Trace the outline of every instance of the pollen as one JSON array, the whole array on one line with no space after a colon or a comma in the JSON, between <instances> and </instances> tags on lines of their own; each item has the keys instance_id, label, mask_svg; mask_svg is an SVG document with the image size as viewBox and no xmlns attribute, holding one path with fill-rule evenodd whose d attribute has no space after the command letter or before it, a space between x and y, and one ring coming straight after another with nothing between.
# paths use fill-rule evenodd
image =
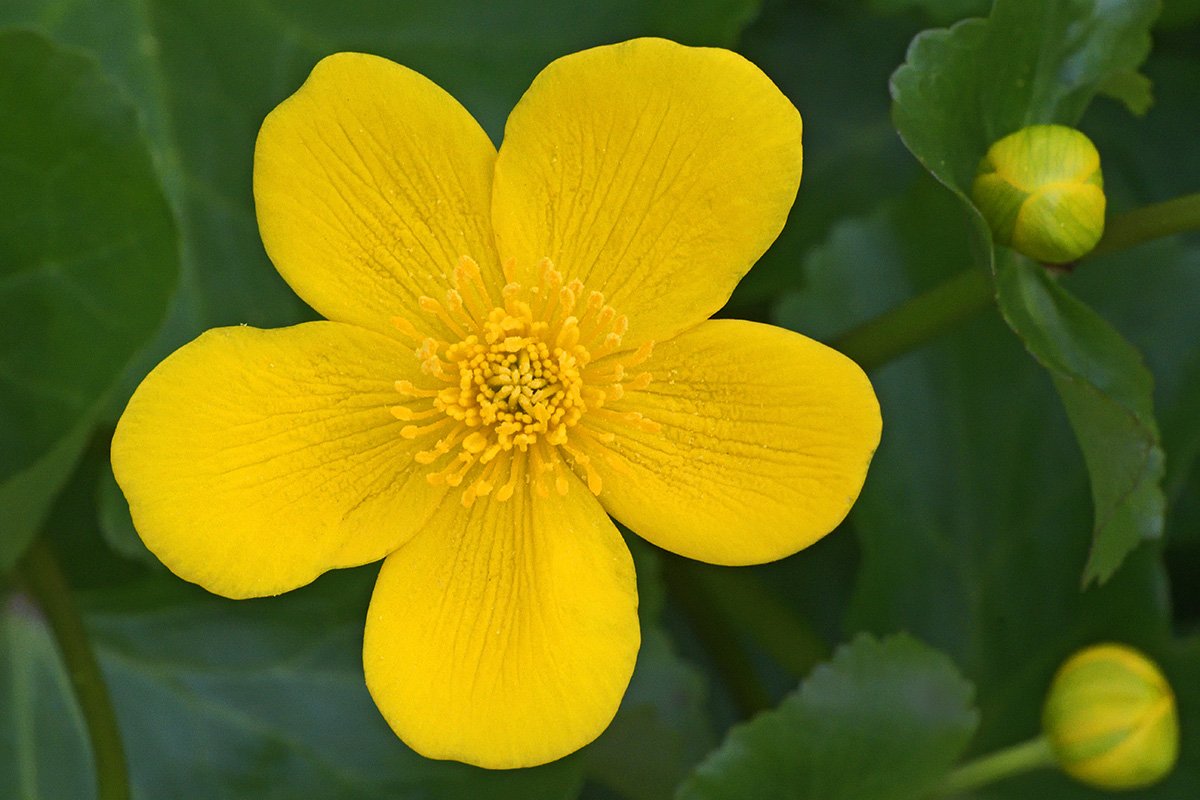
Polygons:
<instances>
[{"instance_id":1,"label":"pollen","mask_svg":"<svg viewBox=\"0 0 1200 800\"><path fill-rule=\"evenodd\" d=\"M513 261L505 265L506 286L493 298L475 261L463 255L453 273L453 286L443 299L420 297L420 308L439 319L458 339L448 342L421 336L411 321L396 317L393 325L414 343L413 352L423 372L445 383L442 389L417 388L409 381L398 381L395 388L406 400L389 410L407 424L399 432L405 438L427 437L432 446L416 454L416 462L430 467L426 478L431 484L462 488L461 501L468 507L482 495L505 501L526 485L542 496L570 491L566 471L571 468L597 496L602 490L602 480L581 444L618 470L624 463L609 447L614 434L588 429L587 417L625 423L643 432L656 433L660 426L639 414L619 413L604 407L631 389L645 389L652 375L630 371L649 357L654 343L646 342L633 352L620 350L629 321L614 310L599 291L587 293L581 281L566 282L548 258L537 266L537 284L529 287L515 281Z\"/></svg>"}]
</instances>

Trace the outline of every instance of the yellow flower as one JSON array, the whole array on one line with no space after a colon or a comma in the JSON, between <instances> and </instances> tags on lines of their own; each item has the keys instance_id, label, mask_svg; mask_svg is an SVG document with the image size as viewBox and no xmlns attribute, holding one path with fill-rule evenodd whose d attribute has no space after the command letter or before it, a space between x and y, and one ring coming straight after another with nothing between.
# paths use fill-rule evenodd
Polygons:
<instances>
[{"instance_id":1,"label":"yellow flower","mask_svg":"<svg viewBox=\"0 0 1200 800\"><path fill-rule=\"evenodd\" d=\"M867 378L853 362L821 344L779 328L737 320L706 321L780 232L796 193L801 170L801 120L795 108L758 69L735 53L643 39L577 53L554 62L539 75L510 116L500 152L465 110L430 80L383 58L345 52L322 60L302 87L265 118L255 150L254 191L262 242L277 269L298 295L329 320L273 330L236 327L211 330L165 359L139 386L120 421L112 446L113 467L144 542L177 575L230 598L272 595L306 584L326 570L385 559L370 605L363 648L366 682L380 710L400 737L420 754L498 768L534 765L561 757L594 739L612 719L630 677L639 645L635 578L628 550L608 513L666 550L717 564L753 564L786 556L814 542L842 521L860 489L880 434L879 408Z\"/></svg>"}]
</instances>

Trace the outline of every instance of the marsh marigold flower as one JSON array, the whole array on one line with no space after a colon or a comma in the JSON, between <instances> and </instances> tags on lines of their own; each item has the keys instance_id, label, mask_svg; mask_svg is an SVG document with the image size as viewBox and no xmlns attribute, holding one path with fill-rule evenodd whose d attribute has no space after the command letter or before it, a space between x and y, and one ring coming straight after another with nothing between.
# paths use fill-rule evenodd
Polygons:
<instances>
[{"instance_id":1,"label":"marsh marigold flower","mask_svg":"<svg viewBox=\"0 0 1200 800\"><path fill-rule=\"evenodd\" d=\"M868 380L853 361L799 334L749 321L707 320L781 231L801 175L801 116L762 72L735 53L643 39L564 56L542 71L511 114L499 152L464 108L427 78L382 58L345 52L322 60L301 88L265 118L255 149L254 196L265 251L289 285L327 320L273 330L236 327L211 330L165 359L139 386L122 417L112 445L113 467L145 544L177 575L231 598L273 595L308 583L324 571L384 559L365 624L364 663L368 690L399 737L421 754L496 768L527 766L558 758L588 743L610 723L630 678L640 641L632 560L610 514L650 541L681 555L730 566L784 557L814 542L841 522L858 493L880 434L880 411Z\"/></svg>"}]
</instances>

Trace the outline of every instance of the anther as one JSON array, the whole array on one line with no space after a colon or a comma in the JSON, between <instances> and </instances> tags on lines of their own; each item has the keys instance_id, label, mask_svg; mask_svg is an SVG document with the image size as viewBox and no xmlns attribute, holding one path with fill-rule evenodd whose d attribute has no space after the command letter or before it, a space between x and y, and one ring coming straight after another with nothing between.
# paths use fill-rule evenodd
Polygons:
<instances>
[{"instance_id":1,"label":"anther","mask_svg":"<svg viewBox=\"0 0 1200 800\"><path fill-rule=\"evenodd\" d=\"M402 421L417 421L427 419L436 416L442 412L436 408L431 408L424 411L416 412L405 406L393 406L388 408L393 416Z\"/></svg>"},{"instance_id":2,"label":"anther","mask_svg":"<svg viewBox=\"0 0 1200 800\"><path fill-rule=\"evenodd\" d=\"M642 372L633 381L628 383L628 388L632 390L643 390L647 388L652 381L652 375L648 372Z\"/></svg>"},{"instance_id":3,"label":"anther","mask_svg":"<svg viewBox=\"0 0 1200 800\"><path fill-rule=\"evenodd\" d=\"M416 330L414 325L409 321L402 317L397 316L391 318L390 323L401 333L417 341L421 341L423 338Z\"/></svg>"},{"instance_id":4,"label":"anther","mask_svg":"<svg viewBox=\"0 0 1200 800\"><path fill-rule=\"evenodd\" d=\"M642 343L632 356L624 359L622 363L627 367L631 367L639 365L649 358L652 353L655 342L652 340L648 340Z\"/></svg>"}]
</instances>

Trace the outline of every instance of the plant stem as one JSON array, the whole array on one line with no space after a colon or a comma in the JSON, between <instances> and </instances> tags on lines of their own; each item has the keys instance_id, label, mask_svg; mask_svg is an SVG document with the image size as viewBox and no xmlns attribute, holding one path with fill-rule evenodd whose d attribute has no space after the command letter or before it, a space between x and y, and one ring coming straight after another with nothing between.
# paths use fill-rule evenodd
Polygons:
<instances>
[{"instance_id":1,"label":"plant stem","mask_svg":"<svg viewBox=\"0 0 1200 800\"><path fill-rule=\"evenodd\" d=\"M1111 218L1099 243L1085 258L1090 258L1135 246L1159 238L1179 233L1200 229L1200 193L1195 193L1125 212Z\"/></svg>"},{"instance_id":2,"label":"plant stem","mask_svg":"<svg viewBox=\"0 0 1200 800\"><path fill-rule=\"evenodd\" d=\"M130 794L126 763L118 724L98 663L70 589L49 546L39 538L30 546L18 568L18 574L41 609L58 644L87 727L95 761L98 800L128 800Z\"/></svg>"},{"instance_id":3,"label":"plant stem","mask_svg":"<svg viewBox=\"0 0 1200 800\"><path fill-rule=\"evenodd\" d=\"M671 595L685 613L693 629L724 679L742 717L747 718L773 705L771 697L759 680L747 655L737 642L737 632L714 605L712 595L698 586L691 578L690 568L695 562L664 554L662 565L663 578Z\"/></svg>"},{"instance_id":4,"label":"plant stem","mask_svg":"<svg viewBox=\"0 0 1200 800\"><path fill-rule=\"evenodd\" d=\"M689 580L697 590L703 592L713 610L722 615L733 628L744 632L760 645L776 662L795 678L802 679L816 665L830 656L829 646L807 620L799 616L767 589L756 575L748 570L716 566L679 559L679 565L686 574L682 578Z\"/></svg>"},{"instance_id":5,"label":"plant stem","mask_svg":"<svg viewBox=\"0 0 1200 800\"><path fill-rule=\"evenodd\" d=\"M832 342L832 346L869 370L922 345L949 331L991 305L994 299L991 282L983 271L972 268L958 273L891 310L860 325ZM1200 229L1200 192L1118 214L1108 220L1105 233L1095 249L1082 258L1088 259L1131 247L1165 236Z\"/></svg>"},{"instance_id":6,"label":"plant stem","mask_svg":"<svg viewBox=\"0 0 1200 800\"><path fill-rule=\"evenodd\" d=\"M838 338L831 345L856 362L865 370L872 369L949 331L992 304L994 298L991 282L982 270L971 268L963 271L881 315L870 320Z\"/></svg>"},{"instance_id":7,"label":"plant stem","mask_svg":"<svg viewBox=\"0 0 1200 800\"><path fill-rule=\"evenodd\" d=\"M937 798L964 793L1002 779L1015 776L1036 769L1056 766L1056 760L1050 741L1041 735L1035 738L977 759L955 769L946 777L933 793Z\"/></svg>"}]
</instances>

